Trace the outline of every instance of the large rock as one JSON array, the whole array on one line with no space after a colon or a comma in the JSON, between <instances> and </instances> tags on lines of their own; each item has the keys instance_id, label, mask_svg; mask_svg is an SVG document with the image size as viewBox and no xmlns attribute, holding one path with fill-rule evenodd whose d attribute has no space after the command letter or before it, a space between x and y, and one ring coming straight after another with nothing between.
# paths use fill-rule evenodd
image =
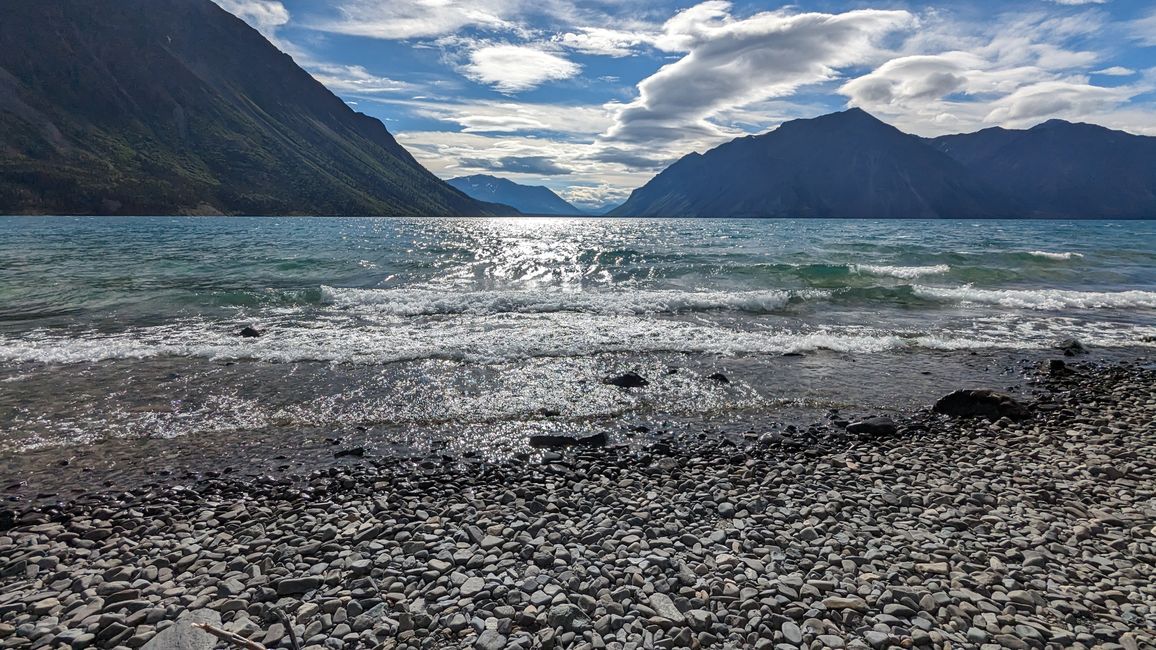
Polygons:
<instances>
[{"instance_id":1,"label":"large rock","mask_svg":"<svg viewBox=\"0 0 1156 650\"><path fill-rule=\"evenodd\" d=\"M941 398L934 406L935 412L955 417L985 417L993 422L1004 417L1017 421L1030 418L1031 414L1027 407L1008 395L989 390L959 390Z\"/></svg>"},{"instance_id":2,"label":"large rock","mask_svg":"<svg viewBox=\"0 0 1156 650\"><path fill-rule=\"evenodd\" d=\"M579 634L588 630L591 625L589 617L577 606L569 603L554 605L548 612L548 624L552 627L561 629L566 632L573 632Z\"/></svg>"},{"instance_id":3,"label":"large rock","mask_svg":"<svg viewBox=\"0 0 1156 650\"><path fill-rule=\"evenodd\" d=\"M636 372L629 372L622 375L607 378L603 380L604 384L616 386L624 388L635 388L648 386L649 382Z\"/></svg>"},{"instance_id":4,"label":"large rock","mask_svg":"<svg viewBox=\"0 0 1156 650\"><path fill-rule=\"evenodd\" d=\"M193 612L185 618L178 619L174 624L162 631L143 645L142 650L211 650L215 647L217 638L198 628L193 627L192 623L203 623L215 626L221 626L221 618L217 612L206 609L201 609Z\"/></svg>"},{"instance_id":5,"label":"large rock","mask_svg":"<svg viewBox=\"0 0 1156 650\"><path fill-rule=\"evenodd\" d=\"M535 435L530 437L529 443L532 448L541 449L553 449L577 446L592 447L604 447L608 442L608 438L605 432L582 437L575 437L551 435Z\"/></svg>"},{"instance_id":6,"label":"large rock","mask_svg":"<svg viewBox=\"0 0 1156 650\"><path fill-rule=\"evenodd\" d=\"M871 417L848 425L846 429L849 433L882 436L893 435L898 432L898 426L891 418L878 416L880 417Z\"/></svg>"}]
</instances>

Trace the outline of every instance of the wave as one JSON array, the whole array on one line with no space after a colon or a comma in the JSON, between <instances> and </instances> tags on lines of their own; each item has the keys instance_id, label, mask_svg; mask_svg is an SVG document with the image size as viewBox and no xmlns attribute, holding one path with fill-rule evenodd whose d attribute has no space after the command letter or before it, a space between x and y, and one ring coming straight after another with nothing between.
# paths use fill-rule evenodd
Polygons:
<instances>
[{"instance_id":1,"label":"wave","mask_svg":"<svg viewBox=\"0 0 1156 650\"><path fill-rule=\"evenodd\" d=\"M1076 258L1083 258L1084 254L1073 252L1059 252L1035 251L1031 251L1027 254L1035 257L1060 261L1070 260Z\"/></svg>"},{"instance_id":2,"label":"wave","mask_svg":"<svg viewBox=\"0 0 1156 650\"><path fill-rule=\"evenodd\" d=\"M848 267L852 273L866 275L894 277L904 279L913 279L922 276L944 274L951 271L951 266L944 264L925 266L902 266L855 264Z\"/></svg>"},{"instance_id":3,"label":"wave","mask_svg":"<svg viewBox=\"0 0 1156 650\"><path fill-rule=\"evenodd\" d=\"M444 291L405 289L353 289L322 286L322 302L341 308L371 308L374 312L398 316L477 315L512 313L545 313L568 312L614 315L674 314L725 310L752 313L769 313L781 310L793 301L825 297L828 292L818 290L712 291L574 291Z\"/></svg>"},{"instance_id":4,"label":"wave","mask_svg":"<svg viewBox=\"0 0 1156 650\"><path fill-rule=\"evenodd\" d=\"M738 326L728 321L716 324L705 319L679 320L620 315L569 313L498 314L473 317L415 321L357 313L332 315L323 322L304 323L292 317L261 324L266 333L258 339L244 339L213 321L187 321L108 334L93 330L65 334L56 330L39 330L14 338L0 337L0 362L58 364L171 357L199 358L213 361L322 362L345 364L380 364L425 360L436 360L473 363L496 363L535 358L586 357L602 354L690 353L719 355L774 354L828 350L845 353L870 354L903 349L1039 349L1051 347L1058 340L1073 337L1097 347L1151 346L1156 327L1132 326L1108 322L1080 323L1050 316L1030 320L1008 314L926 331L838 325L814 328Z\"/></svg>"},{"instance_id":5,"label":"wave","mask_svg":"<svg viewBox=\"0 0 1156 650\"><path fill-rule=\"evenodd\" d=\"M1087 292L1053 289L1031 290L1008 290L979 289L967 286L952 288L917 286L911 288L917 297L941 301L998 305L1003 307L1039 310L1156 308L1156 293L1138 290L1117 292Z\"/></svg>"}]
</instances>

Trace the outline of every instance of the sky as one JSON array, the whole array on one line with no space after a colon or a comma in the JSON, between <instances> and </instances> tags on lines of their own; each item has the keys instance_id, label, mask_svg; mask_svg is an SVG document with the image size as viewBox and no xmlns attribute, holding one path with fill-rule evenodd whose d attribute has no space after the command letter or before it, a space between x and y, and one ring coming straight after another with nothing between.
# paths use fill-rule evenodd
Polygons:
<instances>
[{"instance_id":1,"label":"sky","mask_svg":"<svg viewBox=\"0 0 1156 650\"><path fill-rule=\"evenodd\" d=\"M672 162L693 151L703 152L733 138L770 131L785 121L859 107L905 131L925 136L974 131L993 126L1022 129L1053 118L1096 123L1136 133L1156 135L1156 4L1145 0L1040 0L913 2L815 0L790 4L762 1L596 0L214 0L249 23L355 109L379 119L419 161L441 178L486 173L533 185L546 185L579 207L596 211L614 206Z\"/></svg>"}]
</instances>

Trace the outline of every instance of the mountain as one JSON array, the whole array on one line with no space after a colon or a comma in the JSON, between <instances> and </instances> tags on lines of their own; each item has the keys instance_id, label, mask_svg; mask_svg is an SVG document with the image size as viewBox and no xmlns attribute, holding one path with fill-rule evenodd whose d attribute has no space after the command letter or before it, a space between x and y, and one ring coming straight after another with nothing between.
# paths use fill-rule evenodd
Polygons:
<instances>
[{"instance_id":1,"label":"mountain","mask_svg":"<svg viewBox=\"0 0 1156 650\"><path fill-rule=\"evenodd\" d=\"M1005 193L1018 197L1026 208L1021 216L1060 218L1156 218L1156 138L1135 135L1095 125L1052 120L1026 130L986 129L975 133L944 136L930 140L931 144L964 165L975 177Z\"/></svg>"},{"instance_id":2,"label":"mountain","mask_svg":"<svg viewBox=\"0 0 1156 650\"><path fill-rule=\"evenodd\" d=\"M248 25L208 0L10 0L3 3L0 57L0 213L135 214L228 213L243 214L392 215L508 214L506 207L479 203L438 180L401 147L379 121L352 110Z\"/></svg>"},{"instance_id":3,"label":"mountain","mask_svg":"<svg viewBox=\"0 0 1156 650\"><path fill-rule=\"evenodd\" d=\"M765 134L736 139L703 154L693 153L684 157L631 194L627 201L609 214L619 216L922 218L1008 217L1016 202L969 172L962 164L918 137L904 133L857 108L812 119L790 121Z\"/></svg>"},{"instance_id":4,"label":"mountain","mask_svg":"<svg viewBox=\"0 0 1156 650\"><path fill-rule=\"evenodd\" d=\"M488 175L473 175L449 179L448 183L474 199L511 206L523 214L534 215L580 215L584 212L561 198L547 187L522 185L509 180Z\"/></svg>"}]
</instances>

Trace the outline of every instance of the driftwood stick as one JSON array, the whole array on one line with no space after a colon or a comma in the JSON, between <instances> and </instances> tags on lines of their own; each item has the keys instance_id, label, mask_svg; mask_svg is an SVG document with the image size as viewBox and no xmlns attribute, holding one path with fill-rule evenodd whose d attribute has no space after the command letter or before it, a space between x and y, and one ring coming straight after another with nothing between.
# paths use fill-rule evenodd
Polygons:
<instances>
[{"instance_id":1,"label":"driftwood stick","mask_svg":"<svg viewBox=\"0 0 1156 650\"><path fill-rule=\"evenodd\" d=\"M247 639L236 634L222 629L206 623L193 623L192 626L201 629L210 634L219 638L226 642L247 650L268 650L261 644Z\"/></svg>"},{"instance_id":2,"label":"driftwood stick","mask_svg":"<svg viewBox=\"0 0 1156 650\"><path fill-rule=\"evenodd\" d=\"M279 620L285 628L288 633L292 650L301 650L300 646L291 622L286 614L280 608L274 608L273 613Z\"/></svg>"}]
</instances>

